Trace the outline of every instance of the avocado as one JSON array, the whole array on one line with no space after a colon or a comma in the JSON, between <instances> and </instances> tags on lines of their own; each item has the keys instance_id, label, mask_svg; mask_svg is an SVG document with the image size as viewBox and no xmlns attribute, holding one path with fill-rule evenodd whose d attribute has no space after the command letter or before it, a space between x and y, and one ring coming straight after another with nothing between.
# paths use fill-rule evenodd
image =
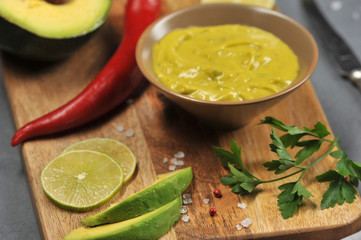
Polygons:
<instances>
[{"instance_id":1,"label":"avocado","mask_svg":"<svg viewBox=\"0 0 361 240\"><path fill-rule=\"evenodd\" d=\"M92 216L90 216L81 222L87 226L93 226L127 220L136 217L154 210L165 204L169 203L180 195L188 187L191 182L193 177L192 168L188 167L183 169L172 172L166 174L158 175L158 179L154 183L135 194L131 195L123 201L117 204L112 206L104 211Z\"/></svg>"},{"instance_id":2,"label":"avocado","mask_svg":"<svg viewBox=\"0 0 361 240\"><path fill-rule=\"evenodd\" d=\"M108 16L111 5L111 0L64 0L61 4L53 2L60 2L53 0L0 0L0 48L5 51L33 60L54 60L64 58L86 43L97 29L104 23Z\"/></svg>"},{"instance_id":3,"label":"avocado","mask_svg":"<svg viewBox=\"0 0 361 240\"><path fill-rule=\"evenodd\" d=\"M182 203L181 197L177 197L176 199L153 211L132 219L125 221L86 229L82 227L74 230L62 240L93 240L100 239L105 240L109 239L136 240L154 240L159 238L170 230L173 225L179 218L181 213Z\"/></svg>"}]
</instances>

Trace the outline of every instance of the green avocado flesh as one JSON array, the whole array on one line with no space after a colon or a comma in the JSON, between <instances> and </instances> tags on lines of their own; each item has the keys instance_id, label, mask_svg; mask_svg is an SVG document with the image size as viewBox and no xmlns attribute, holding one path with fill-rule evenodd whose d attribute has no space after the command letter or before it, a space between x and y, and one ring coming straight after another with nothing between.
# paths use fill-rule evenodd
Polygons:
<instances>
[{"instance_id":1,"label":"green avocado flesh","mask_svg":"<svg viewBox=\"0 0 361 240\"><path fill-rule=\"evenodd\" d=\"M137 193L130 196L121 202L96 215L90 216L82 221L86 226L93 226L127 220L136 217L154 210L172 201L180 195L188 187L191 182L193 177L192 168L190 167L165 174L159 175L157 180L151 185Z\"/></svg>"},{"instance_id":2,"label":"green avocado flesh","mask_svg":"<svg viewBox=\"0 0 361 240\"><path fill-rule=\"evenodd\" d=\"M84 228L82 227L74 230L63 239L66 240L94 240L98 239L107 240L113 239L132 240L150 240L157 239L169 231L175 222L179 219L182 206L182 201L181 197L177 197L177 198L163 206L153 211L132 219L125 221L101 226L93 228Z\"/></svg>"},{"instance_id":3,"label":"green avocado flesh","mask_svg":"<svg viewBox=\"0 0 361 240\"><path fill-rule=\"evenodd\" d=\"M51 4L44 0L1 0L0 3L0 49L31 59L40 60L50 60L59 59L67 56L90 39L92 33L104 23L108 16L111 4L111 0L71 0L67 1L63 4Z\"/></svg>"}]
</instances>

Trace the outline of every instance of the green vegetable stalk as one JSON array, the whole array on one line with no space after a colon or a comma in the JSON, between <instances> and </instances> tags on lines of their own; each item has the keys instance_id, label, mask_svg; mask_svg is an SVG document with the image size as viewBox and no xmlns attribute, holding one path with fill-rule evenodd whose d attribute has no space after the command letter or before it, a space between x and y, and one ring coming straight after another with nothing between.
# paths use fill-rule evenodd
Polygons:
<instances>
[{"instance_id":1,"label":"green vegetable stalk","mask_svg":"<svg viewBox=\"0 0 361 240\"><path fill-rule=\"evenodd\" d=\"M338 143L338 138L331 140L325 138L331 134L324 125L319 122L312 129L305 127L302 130L295 126L287 126L280 121L272 117L267 117L259 123L272 125L272 132L270 136L272 142L270 146L272 152L276 153L279 159L266 162L262 165L269 171L274 171L275 174L280 174L292 169L296 171L281 177L269 180L261 180L248 171L242 163L241 154L241 149L233 139L230 144L230 151L217 147L213 147L216 154L220 159L222 165L228 166L230 170L230 174L220 178L221 182L225 185L232 187L232 192L243 195L251 193L256 186L285 179L295 175L299 175L298 181L285 183L277 188L282 191L278 196L278 206L284 219L291 218L302 203L304 197L308 198L313 195L301 184L301 180L307 170L315 165L328 155L338 160L334 170L330 170L320 175L316 176L317 182L329 182L329 186L327 190L323 195L321 203L321 209L332 207L337 203L341 205L345 202L352 203L356 197L358 184L361 179L361 164L355 162L349 159L346 154L340 147ZM307 159L320 150L321 145L326 142L331 144L329 148L317 159L305 166L301 164ZM293 158L286 149L297 147L300 149ZM276 128L286 133L279 137L274 129ZM307 140L303 138L307 136Z\"/></svg>"}]
</instances>

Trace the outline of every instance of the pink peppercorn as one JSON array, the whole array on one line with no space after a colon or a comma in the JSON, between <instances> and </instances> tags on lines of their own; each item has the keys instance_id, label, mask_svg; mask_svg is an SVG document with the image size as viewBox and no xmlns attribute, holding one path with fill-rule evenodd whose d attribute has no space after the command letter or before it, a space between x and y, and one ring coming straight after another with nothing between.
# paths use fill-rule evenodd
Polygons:
<instances>
[{"instance_id":1,"label":"pink peppercorn","mask_svg":"<svg viewBox=\"0 0 361 240\"><path fill-rule=\"evenodd\" d=\"M214 189L213 193L216 198L221 198L222 196L222 194L220 190L218 189Z\"/></svg>"},{"instance_id":2,"label":"pink peppercorn","mask_svg":"<svg viewBox=\"0 0 361 240\"><path fill-rule=\"evenodd\" d=\"M216 215L217 211L216 208L210 208L209 213L211 217L212 215L212 217Z\"/></svg>"}]
</instances>

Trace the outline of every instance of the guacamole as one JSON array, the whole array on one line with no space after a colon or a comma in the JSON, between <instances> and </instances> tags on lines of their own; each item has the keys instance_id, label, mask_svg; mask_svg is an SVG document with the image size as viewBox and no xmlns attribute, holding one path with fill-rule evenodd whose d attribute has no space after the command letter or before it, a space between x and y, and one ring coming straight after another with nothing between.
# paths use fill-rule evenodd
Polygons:
<instances>
[{"instance_id":1,"label":"guacamole","mask_svg":"<svg viewBox=\"0 0 361 240\"><path fill-rule=\"evenodd\" d=\"M239 101L250 100L267 96L281 91L289 86L294 81L298 74L299 68L297 57L289 47L277 37L270 33L258 28L234 24L236 25L223 25L207 27L192 27L174 30L166 35L154 46L153 53L154 70L162 84L173 91L201 100L218 101Z\"/></svg>"}]
</instances>

